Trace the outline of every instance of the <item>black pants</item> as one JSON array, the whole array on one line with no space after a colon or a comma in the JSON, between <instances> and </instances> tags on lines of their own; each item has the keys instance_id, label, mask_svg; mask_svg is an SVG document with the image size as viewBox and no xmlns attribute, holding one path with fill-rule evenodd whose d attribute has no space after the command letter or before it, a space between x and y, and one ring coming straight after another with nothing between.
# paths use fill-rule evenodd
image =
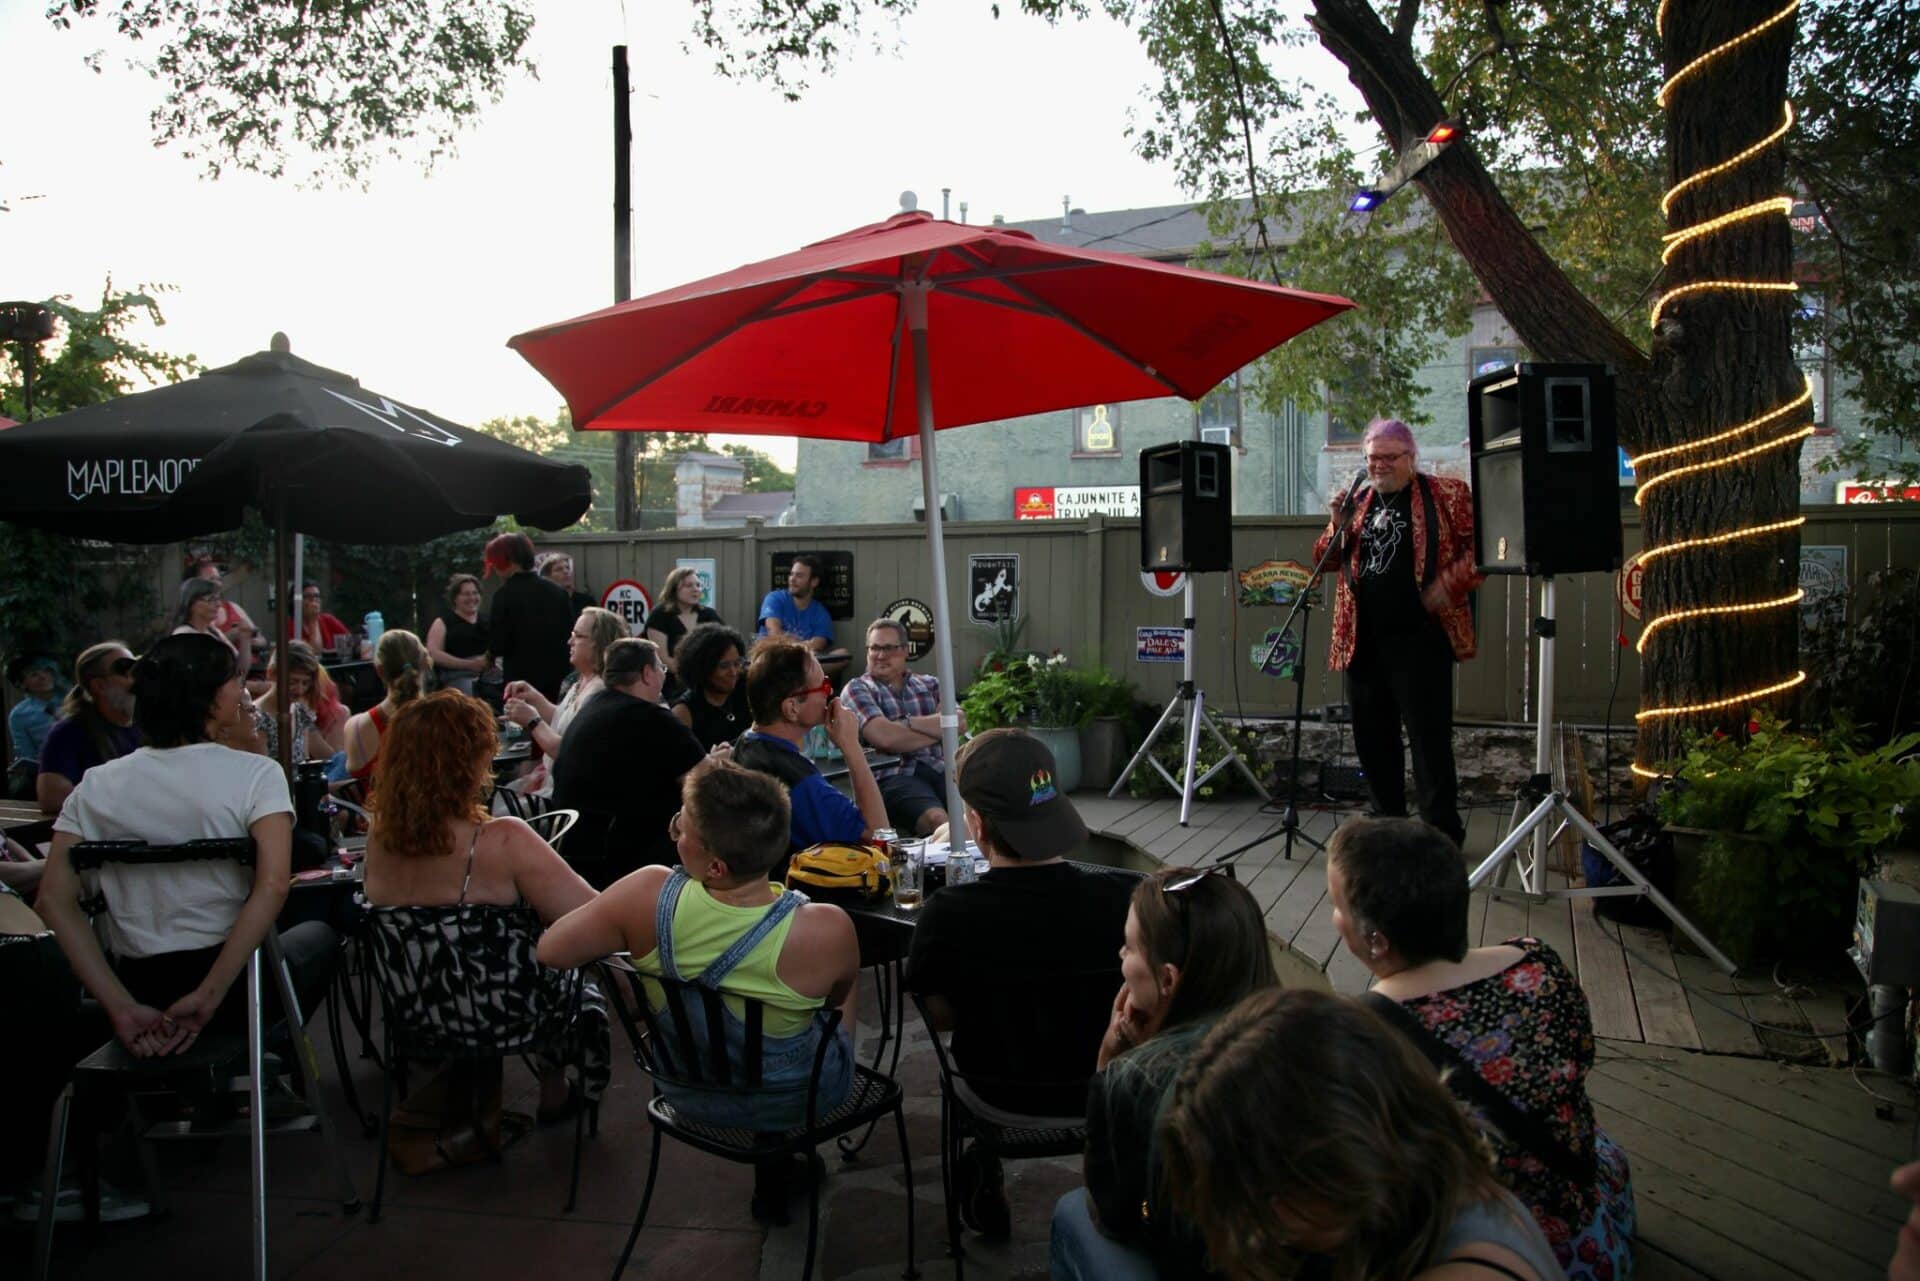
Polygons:
<instances>
[{"instance_id":1,"label":"black pants","mask_svg":"<svg viewBox=\"0 0 1920 1281\"><path fill-rule=\"evenodd\" d=\"M1457 780L1452 741L1452 685L1454 661L1443 631L1436 622L1412 632L1386 635L1368 644L1363 625L1345 681L1352 712L1356 750L1376 815L1406 816L1404 725L1407 745L1411 750L1419 816L1458 843L1464 841L1464 828L1457 807Z\"/></svg>"},{"instance_id":2,"label":"black pants","mask_svg":"<svg viewBox=\"0 0 1920 1281\"><path fill-rule=\"evenodd\" d=\"M95 1006L82 1007L81 989L51 933L38 936L0 936L0 991L5 994L12 1037L7 1056L8 1104L0 1109L0 1190L13 1190L40 1169L46 1155L47 1129L52 1107L77 1061L110 1035Z\"/></svg>"},{"instance_id":3,"label":"black pants","mask_svg":"<svg viewBox=\"0 0 1920 1281\"><path fill-rule=\"evenodd\" d=\"M135 1000L162 1011L195 988L206 975L221 948L209 947L136 958L120 958L115 965L116 973ZM280 940L303 1015L310 1020L333 978L339 955L339 935L320 921L307 921L281 931ZM208 1026L209 1031L238 1032L246 1029L246 980L243 972L235 981ZM262 981L263 1014L268 1027L284 1018L277 984L263 966Z\"/></svg>"}]
</instances>

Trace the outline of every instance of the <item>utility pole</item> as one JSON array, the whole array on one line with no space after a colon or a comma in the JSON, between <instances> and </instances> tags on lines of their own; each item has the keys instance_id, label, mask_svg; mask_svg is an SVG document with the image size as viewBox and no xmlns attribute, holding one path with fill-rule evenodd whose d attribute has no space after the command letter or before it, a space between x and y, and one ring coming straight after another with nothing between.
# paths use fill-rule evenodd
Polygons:
<instances>
[{"instance_id":1,"label":"utility pole","mask_svg":"<svg viewBox=\"0 0 1920 1281\"><path fill-rule=\"evenodd\" d=\"M631 296L631 135L629 77L626 45L616 45L613 49L614 140L614 303L627 302ZM618 432L615 441L615 529L628 532L639 527L635 496L635 438L632 432Z\"/></svg>"}]
</instances>

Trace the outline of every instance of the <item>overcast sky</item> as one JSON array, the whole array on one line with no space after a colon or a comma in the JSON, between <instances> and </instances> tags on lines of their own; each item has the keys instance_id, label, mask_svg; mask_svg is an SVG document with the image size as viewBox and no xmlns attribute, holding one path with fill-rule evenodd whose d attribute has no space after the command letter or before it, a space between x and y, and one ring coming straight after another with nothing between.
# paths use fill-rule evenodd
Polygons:
<instances>
[{"instance_id":1,"label":"overcast sky","mask_svg":"<svg viewBox=\"0 0 1920 1281\"><path fill-rule=\"evenodd\" d=\"M503 343L511 334L611 302L611 45L627 42L633 70L635 297L890 216L906 188L937 216L942 185L969 204L969 221L1058 215L1062 196L1091 211L1168 204L1183 198L1170 168L1134 156L1124 131L1153 73L1133 36L1101 16L1052 30L1005 5L996 23L985 0L931 0L902 26L897 55L858 50L795 105L763 86L722 82L699 53L682 53L690 12L683 3L623 8L612 0L541 3L533 47L541 78L517 80L430 177L407 163L382 166L369 191L307 190L242 174L206 182L195 163L153 149L146 113L159 94L101 20L53 31L36 2L0 5L9 107L0 134L0 297L34 299L63 293L91 303L109 273L118 286L165 285L166 327L148 340L216 366L265 346L273 330L287 331L297 354L355 375L368 387L471 424L501 414L554 414L561 398ZM88 70L81 59L102 47L104 75ZM791 442L753 439L791 461Z\"/></svg>"}]
</instances>

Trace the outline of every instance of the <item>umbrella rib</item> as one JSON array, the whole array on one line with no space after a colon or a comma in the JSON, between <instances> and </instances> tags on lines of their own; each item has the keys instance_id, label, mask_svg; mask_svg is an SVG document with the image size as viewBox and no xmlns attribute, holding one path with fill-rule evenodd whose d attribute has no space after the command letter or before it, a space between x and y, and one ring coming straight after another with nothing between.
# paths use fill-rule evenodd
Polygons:
<instances>
[{"instance_id":1,"label":"umbrella rib","mask_svg":"<svg viewBox=\"0 0 1920 1281\"><path fill-rule=\"evenodd\" d=\"M811 286L814 278L792 281L792 286L777 297L730 322L679 355L665 362L620 392L593 409L576 423L576 428L589 424L625 400L683 366L703 353L743 329L765 318L767 314Z\"/></svg>"},{"instance_id":2,"label":"umbrella rib","mask_svg":"<svg viewBox=\"0 0 1920 1281\"><path fill-rule=\"evenodd\" d=\"M888 380L881 439L883 443L893 439L892 428L900 370L902 346L902 338L905 332L906 316L905 307L897 307L890 341L891 347L888 371Z\"/></svg>"},{"instance_id":3,"label":"umbrella rib","mask_svg":"<svg viewBox=\"0 0 1920 1281\"><path fill-rule=\"evenodd\" d=\"M1061 324L1106 350L1153 381L1185 399L1190 399L1185 390L1160 373L1157 369L1133 356L1102 335L1060 312L1013 281L1007 279L1005 286L1027 300L1027 305L966 291L957 294L970 300L1031 314L1037 314Z\"/></svg>"}]
</instances>

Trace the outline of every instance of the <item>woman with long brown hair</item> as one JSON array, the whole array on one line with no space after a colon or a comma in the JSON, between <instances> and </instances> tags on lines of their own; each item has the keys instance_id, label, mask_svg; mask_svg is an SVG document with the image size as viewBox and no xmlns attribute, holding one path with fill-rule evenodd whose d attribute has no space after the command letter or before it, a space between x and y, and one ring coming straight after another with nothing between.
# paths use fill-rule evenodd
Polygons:
<instances>
[{"instance_id":1,"label":"woman with long brown hair","mask_svg":"<svg viewBox=\"0 0 1920 1281\"><path fill-rule=\"evenodd\" d=\"M1430 1066L1399 1033L1357 1002L1318 991L1269 989L1250 996L1221 1020L1193 1051L1157 1132L1174 1206L1201 1230L1212 1264L1230 1278L1259 1281L1293 1278L1304 1255L1325 1256L1334 1281L1556 1281L1561 1269L1530 1213L1494 1179L1489 1151Z\"/></svg>"},{"instance_id":2,"label":"woman with long brown hair","mask_svg":"<svg viewBox=\"0 0 1920 1281\"><path fill-rule=\"evenodd\" d=\"M520 818L491 818L481 799L489 784L497 731L489 708L481 701L454 691L442 691L406 704L392 720L381 746L382 763L369 804L373 819L366 852L364 897L376 911L414 909L418 918L399 923L414 937L424 928L447 943L413 959L427 977L416 997L426 1018L434 1018L436 997L465 996L465 979L435 980L435 971L460 963L453 953L473 950L475 929L489 932L483 942L515 959L516 972L487 975L498 984L473 1006L519 1017L518 1008L552 990L533 961L533 947L544 927L595 896L594 891ZM597 1100L607 1081L609 1054L604 1006L598 1006L597 1037L586 1027L572 1029L568 1045L540 1064L542 1121L569 1115L570 1092L561 1060L581 1063L585 1100Z\"/></svg>"},{"instance_id":3,"label":"woman with long brown hair","mask_svg":"<svg viewBox=\"0 0 1920 1281\"><path fill-rule=\"evenodd\" d=\"M1084 1189L1071 1190L1055 1207L1052 1232L1052 1276L1057 1280L1208 1276L1200 1237L1191 1224L1171 1212L1153 1142L1154 1125L1189 1054L1217 1019L1247 995L1279 984L1261 909L1247 888L1219 871L1176 867L1162 869L1142 880L1133 892L1120 957L1123 982L1097 1059L1099 1073L1090 1083Z\"/></svg>"}]
</instances>

